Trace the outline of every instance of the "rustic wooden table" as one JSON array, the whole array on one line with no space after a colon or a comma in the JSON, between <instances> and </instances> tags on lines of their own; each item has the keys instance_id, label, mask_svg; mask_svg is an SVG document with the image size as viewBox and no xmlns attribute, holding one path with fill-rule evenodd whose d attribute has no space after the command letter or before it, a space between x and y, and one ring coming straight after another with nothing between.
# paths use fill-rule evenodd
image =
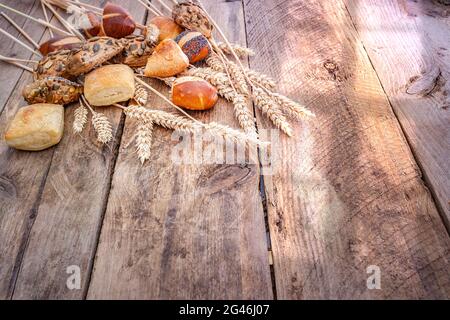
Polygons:
<instances>
[{"instance_id":1,"label":"rustic wooden table","mask_svg":"<svg viewBox=\"0 0 450 320\"><path fill-rule=\"evenodd\" d=\"M152 160L142 167L130 147L135 124L122 116L119 110L105 109L115 128L115 142L109 147L99 147L90 128L88 135L74 135L69 129L73 116L73 107L67 108L65 137L57 147L38 153L20 152L10 149L0 139L0 299L44 298L61 299L146 298L320 299L450 298L450 241L445 225L449 225L450 208L450 8L430 1L364 0L319 1L269 0L203 1L232 40L254 48L259 54L248 61L251 67L271 75L279 81L281 91L307 105L317 116L315 120L295 125L295 138L280 137L280 170L271 175L260 176L260 165L175 165L171 160L171 132L158 128L155 134ZM31 74L1 63L0 82L0 127L2 131L20 107L25 105L20 91L31 79ZM215 120L238 127L229 105L223 102L212 111L198 116L203 121ZM37 17L42 17L39 0L0 0ZM26 58L31 56L7 38L0 37L1 54ZM66 286L69 266L79 266L81 278L80 289L71 290ZM48 36L33 23L11 14L38 42ZM143 24L150 16L135 0L120 0ZM369 290L366 280L380 270L381 289ZM258 128L271 128L270 124L258 116ZM0 26L17 35L4 19ZM154 98L148 103L160 107L161 101ZM99 5L105 1L90 1Z\"/></svg>"}]
</instances>

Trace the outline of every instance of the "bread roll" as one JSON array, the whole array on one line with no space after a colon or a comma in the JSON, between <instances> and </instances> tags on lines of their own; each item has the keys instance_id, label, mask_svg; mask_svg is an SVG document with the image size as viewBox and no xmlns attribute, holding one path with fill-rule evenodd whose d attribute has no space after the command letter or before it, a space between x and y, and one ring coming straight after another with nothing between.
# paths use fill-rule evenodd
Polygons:
<instances>
[{"instance_id":1,"label":"bread roll","mask_svg":"<svg viewBox=\"0 0 450 320\"><path fill-rule=\"evenodd\" d=\"M108 106L117 103L129 100L134 96L135 90L134 72L129 66L121 64L117 64L115 65L109 65L103 66L93 71L86 75L85 80L84 94L89 103L94 106Z\"/></svg>"},{"instance_id":2,"label":"bread roll","mask_svg":"<svg viewBox=\"0 0 450 320\"><path fill-rule=\"evenodd\" d=\"M157 16L150 20L150 23L155 25L159 28L160 32L159 37L159 41L162 41L166 39L174 39L183 31L182 27L175 23L175 21L168 17L161 16Z\"/></svg>"},{"instance_id":3,"label":"bread roll","mask_svg":"<svg viewBox=\"0 0 450 320\"><path fill-rule=\"evenodd\" d=\"M144 72L146 77L170 77L178 74L184 71L189 65L189 60L188 58L174 40L166 39L159 44L155 49L153 53L149 58Z\"/></svg>"},{"instance_id":4,"label":"bread roll","mask_svg":"<svg viewBox=\"0 0 450 320\"><path fill-rule=\"evenodd\" d=\"M21 150L30 151L40 151L53 146L59 143L63 135L64 125L64 109L62 105L48 104L37 104L20 108L10 124L5 134L5 141L10 147Z\"/></svg>"},{"instance_id":5,"label":"bread roll","mask_svg":"<svg viewBox=\"0 0 450 320\"><path fill-rule=\"evenodd\" d=\"M208 82L200 78L187 76L188 77L180 77L174 82L171 93L172 102L178 106L186 109L199 111L211 109L218 102L218 96L217 89Z\"/></svg>"},{"instance_id":6,"label":"bread roll","mask_svg":"<svg viewBox=\"0 0 450 320\"><path fill-rule=\"evenodd\" d=\"M183 52L188 56L190 63L195 63L203 60L208 57L211 52L211 48L207 38L199 32L191 31L185 31L178 36L175 40L182 49Z\"/></svg>"}]
</instances>

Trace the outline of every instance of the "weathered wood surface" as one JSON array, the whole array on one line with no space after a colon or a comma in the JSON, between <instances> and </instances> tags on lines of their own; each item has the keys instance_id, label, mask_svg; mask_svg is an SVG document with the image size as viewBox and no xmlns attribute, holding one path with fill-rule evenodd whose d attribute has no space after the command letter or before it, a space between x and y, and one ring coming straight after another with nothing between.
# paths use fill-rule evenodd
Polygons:
<instances>
[{"instance_id":1,"label":"weathered wood surface","mask_svg":"<svg viewBox=\"0 0 450 320\"><path fill-rule=\"evenodd\" d=\"M133 134L136 129L136 123L127 120L114 176L88 296L89 299L107 298L172 299L272 299L272 292L263 213L259 191L259 165L207 165L198 163L190 165L174 163L171 157L176 144L171 138L172 132L159 128L155 129L152 160L142 166L134 153ZM234 40L245 43L242 6L241 2L225 2L205 1L212 13L220 22ZM203 122L216 121L237 127L237 123L233 118L231 105L221 102L212 112L197 115ZM152 98L148 105L159 108L164 105L159 98ZM150 82L160 89L164 88L155 82Z\"/></svg>"},{"instance_id":2,"label":"weathered wood surface","mask_svg":"<svg viewBox=\"0 0 450 320\"><path fill-rule=\"evenodd\" d=\"M0 62L1 73L0 74L0 83L2 84L0 87L0 114L7 101L23 73L23 70L4 62ZM20 45L16 43L2 34L1 36L0 51L0 55L24 59L30 59L32 56L35 61L38 57L25 49ZM26 30L35 41L40 39L43 34L43 29L39 27L37 29L35 23L31 23L25 18L1 8L1 11L6 13L11 18L21 27ZM40 15L39 5L37 0L26 0L22 1L10 0L2 0L2 3L6 5L35 16L38 11ZM32 48L32 45L23 36L19 36L19 33L7 20L0 16L0 28L17 37ZM29 66L34 67L31 63Z\"/></svg>"},{"instance_id":3,"label":"weathered wood surface","mask_svg":"<svg viewBox=\"0 0 450 320\"><path fill-rule=\"evenodd\" d=\"M9 71L9 65L5 69L11 80L15 82L12 87L7 81L1 83L13 88L13 92L5 94L8 99L6 105L1 105L0 110L3 110L0 117L1 138L0 145L0 244L0 299L9 298L12 294L23 254L30 232L36 216L36 211L54 151L54 148L38 153L19 152L8 148L3 138L7 126L19 108L27 105L21 95L22 89L33 80L29 72L19 73L20 79ZM44 28L38 28L26 21L24 27L37 43L44 34ZM8 43L8 47L2 48L1 52L5 55L9 55L9 48L12 48L12 52L19 52L24 50L10 44L3 36L0 43ZM40 6L27 1L23 3L32 6L31 13L36 17L42 17ZM26 6L17 6L17 2L7 1L6 3L26 11ZM19 18L12 13L8 15L19 22Z\"/></svg>"},{"instance_id":4,"label":"weathered wood surface","mask_svg":"<svg viewBox=\"0 0 450 320\"><path fill-rule=\"evenodd\" d=\"M82 299L86 294L100 230L109 192L111 178L122 133L121 114L120 109L108 108L97 108L97 111L106 114L113 125L115 140L107 146L97 144L94 129L89 125L86 131L80 135L73 133L72 128L74 108L78 107L78 103L66 110L66 125L64 138L55 151L37 210L37 214L22 263L13 298L18 299ZM70 290L65 284L70 275L66 271L71 266L80 267L81 285L80 290ZM129 9L137 21L144 22L145 11L132 0L121 1L121 5ZM95 1L99 6L102 1Z\"/></svg>"},{"instance_id":5,"label":"weathered wood surface","mask_svg":"<svg viewBox=\"0 0 450 320\"><path fill-rule=\"evenodd\" d=\"M434 202L421 180L421 175L389 103L389 98L443 211L448 210L448 162L444 159L448 148L448 114L445 109L448 72L446 12L424 4L406 1L403 9L389 1L379 6L373 1L317 1L246 0L227 2L203 1L233 41L250 44L260 55L251 59L251 66L279 78L282 91L308 105L317 115L316 119L296 126L296 138L283 137L275 146L274 175L263 176L267 200L277 297L284 299L312 298L448 298L450 294L450 244ZM122 118L117 110L104 110L114 125L116 140L107 148L98 147L91 127L79 137L71 132L73 109L73 105L66 111L66 129L63 141L56 147L40 153L19 152L7 148L2 138L0 148L0 299L49 298L57 299L138 298L273 298L262 203L259 191L260 165L176 165L171 158L176 143L168 130L156 128L151 161L142 166L136 158L133 133L137 123ZM1 135L18 108L25 104L19 93L32 77L27 73L2 64L0 100L0 121ZM217 121L237 127L229 104L222 102L211 112L194 115L203 121ZM382 289L369 291L366 286L367 266L380 266ZM2 36L0 40L1 54L26 58L32 56ZM65 286L70 265L81 268L81 289L71 291ZM0 1L41 17L37 1ZM44 30L10 13L39 42ZM140 5L131 0L123 2L141 22L145 15ZM153 96L148 106L167 109L162 101ZM387 94L383 91L363 46L365 45ZM258 118L258 128L273 128L265 120ZM395 60L396 51L406 58ZM391 32L382 33L388 23Z\"/></svg>"},{"instance_id":6,"label":"weathered wood surface","mask_svg":"<svg viewBox=\"0 0 450 320\"><path fill-rule=\"evenodd\" d=\"M346 0L347 7L362 41L383 85L426 179L438 201L449 230L450 229L450 91L450 7L431 1L394 1Z\"/></svg>"},{"instance_id":7,"label":"weathered wood surface","mask_svg":"<svg viewBox=\"0 0 450 320\"><path fill-rule=\"evenodd\" d=\"M318 115L315 120L296 126L296 139L282 139L279 149L280 170L274 175L264 177L267 194L270 231L272 241L277 295L280 299L337 298L448 298L450 294L450 241L434 203L422 181L420 172L364 49L358 38L345 6L339 1L318 1L250 0L245 2L248 43L261 54L251 60L251 66L271 74L280 80L283 91L308 105ZM381 290L368 290L366 283L368 277L367 268L372 265L379 266L381 273ZM268 128L267 122L259 120L260 127Z\"/></svg>"}]
</instances>

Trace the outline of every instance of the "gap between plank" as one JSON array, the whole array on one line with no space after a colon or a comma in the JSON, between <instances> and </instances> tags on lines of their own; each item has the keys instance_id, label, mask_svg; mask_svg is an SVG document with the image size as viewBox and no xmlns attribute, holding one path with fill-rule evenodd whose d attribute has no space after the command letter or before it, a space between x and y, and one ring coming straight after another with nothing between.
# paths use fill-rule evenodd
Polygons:
<instances>
[{"instance_id":1,"label":"gap between plank","mask_svg":"<svg viewBox=\"0 0 450 320\"><path fill-rule=\"evenodd\" d=\"M345 2L342 2L347 13L358 38L357 41L361 44L364 51L369 61L371 66L374 71L378 81L393 113L396 119L402 134L407 144L415 162L420 170L420 177L424 186L429 192L436 207L440 218L447 232L447 234L450 238L450 224L446 224L446 215L443 208L440 203L433 187L424 168L419 160L417 155L414 150L411 146L412 145L401 122L399 120L398 114L393 106L389 97L381 80L370 56L363 42L359 36L359 32L355 22Z\"/></svg>"},{"instance_id":2,"label":"gap between plank","mask_svg":"<svg viewBox=\"0 0 450 320\"><path fill-rule=\"evenodd\" d=\"M9 289L11 293L8 299L12 300L14 295L17 282L22 268L22 264L25 253L28 248L30 239L31 231L37 218L38 210L43 193L50 170L53 160L55 153L53 149L50 162L45 173L38 191L38 196L30 211L30 215L26 217L29 221L26 228L21 240L20 246L16 258L12 272L12 276L10 281L10 285Z\"/></svg>"},{"instance_id":3,"label":"gap between plank","mask_svg":"<svg viewBox=\"0 0 450 320\"><path fill-rule=\"evenodd\" d=\"M126 121L126 115L122 112L120 121L119 122L116 135L117 143L115 148L113 151L113 157L109 174L109 180L106 186L107 190L102 208L99 226L96 237L93 251L91 256L89 260L87 280L85 289L82 296L82 300L87 300L91 283L93 271L95 264L95 259L99 246L100 238L109 201L111 191L112 183L115 172L117 161L119 157L120 148L122 144L123 135L125 127ZM149 17L149 12L146 8L143 20L145 26Z\"/></svg>"},{"instance_id":4,"label":"gap between plank","mask_svg":"<svg viewBox=\"0 0 450 320\"><path fill-rule=\"evenodd\" d=\"M263 209L264 220L264 224L266 229L267 253L267 257L269 262L269 254L272 254L272 244L270 230L269 226L266 193L265 181L263 173L263 169L261 159L261 151L260 147L257 147L258 153L258 159L260 171L259 191ZM274 265L269 263L271 283L272 285L273 300L277 300L277 292ZM246 20L246 13L244 0L241 0L242 7L243 13L243 22L245 33L245 42L247 49L249 44L248 41L247 25ZM257 132L259 132L258 123L256 117L256 106L252 101L253 114L254 118L254 122ZM249 66L251 66L250 57L246 57Z\"/></svg>"},{"instance_id":5,"label":"gap between plank","mask_svg":"<svg viewBox=\"0 0 450 320\"><path fill-rule=\"evenodd\" d=\"M106 185L106 191L104 200L102 205L100 219L93 250L88 265L86 285L84 291L82 295L82 300L87 300L88 292L90 287L93 270L95 263L95 259L99 245L100 237L107 208L109 202L109 198L116 165L118 158L122 140L126 117L124 113L122 112L115 137L117 140L116 146L112 152L112 157L111 166L108 171L108 181Z\"/></svg>"}]
</instances>

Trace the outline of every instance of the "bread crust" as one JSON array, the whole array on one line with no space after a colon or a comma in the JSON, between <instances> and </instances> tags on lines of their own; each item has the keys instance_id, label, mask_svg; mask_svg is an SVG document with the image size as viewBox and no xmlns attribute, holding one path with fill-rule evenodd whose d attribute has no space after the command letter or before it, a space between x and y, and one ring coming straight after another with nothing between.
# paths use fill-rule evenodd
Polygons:
<instances>
[{"instance_id":1,"label":"bread crust","mask_svg":"<svg viewBox=\"0 0 450 320\"><path fill-rule=\"evenodd\" d=\"M184 71L189 65L189 60L188 58L174 40L166 39L161 42L155 49L152 55L148 59L146 67L144 72L145 76L150 77L170 77L178 74Z\"/></svg>"},{"instance_id":2,"label":"bread crust","mask_svg":"<svg viewBox=\"0 0 450 320\"><path fill-rule=\"evenodd\" d=\"M83 86L66 79L59 77L54 77L50 76L36 81L26 86L23 91L22 94L26 101L31 104L44 103L58 104L65 105L77 101L83 92Z\"/></svg>"},{"instance_id":3,"label":"bread crust","mask_svg":"<svg viewBox=\"0 0 450 320\"><path fill-rule=\"evenodd\" d=\"M63 136L64 124L64 109L62 105L50 104L36 104L20 108L10 124L5 134L5 142L11 147L19 150L30 151L41 151L51 147L59 143Z\"/></svg>"},{"instance_id":4,"label":"bread crust","mask_svg":"<svg viewBox=\"0 0 450 320\"><path fill-rule=\"evenodd\" d=\"M77 76L83 74L85 74L121 53L125 47L125 42L109 37L96 37L90 39L79 49L73 50L68 58L67 67L67 73L73 76Z\"/></svg>"},{"instance_id":5,"label":"bread crust","mask_svg":"<svg viewBox=\"0 0 450 320\"><path fill-rule=\"evenodd\" d=\"M68 59L71 53L71 50L60 50L50 53L39 62L36 67L34 75L36 79L41 79L49 76L60 77L70 79L74 77L67 73L67 67Z\"/></svg>"},{"instance_id":6,"label":"bread crust","mask_svg":"<svg viewBox=\"0 0 450 320\"><path fill-rule=\"evenodd\" d=\"M179 78L174 82L171 93L172 102L178 106L190 110L202 111L210 109L215 106L218 100L218 94L217 89L208 82L200 78L187 76Z\"/></svg>"},{"instance_id":7,"label":"bread crust","mask_svg":"<svg viewBox=\"0 0 450 320\"><path fill-rule=\"evenodd\" d=\"M86 75L84 87L84 94L89 103L93 106L108 106L117 103L129 100L129 99L133 98L135 91L134 71L128 66L123 64L116 64L114 65L108 65L98 68Z\"/></svg>"}]
</instances>

